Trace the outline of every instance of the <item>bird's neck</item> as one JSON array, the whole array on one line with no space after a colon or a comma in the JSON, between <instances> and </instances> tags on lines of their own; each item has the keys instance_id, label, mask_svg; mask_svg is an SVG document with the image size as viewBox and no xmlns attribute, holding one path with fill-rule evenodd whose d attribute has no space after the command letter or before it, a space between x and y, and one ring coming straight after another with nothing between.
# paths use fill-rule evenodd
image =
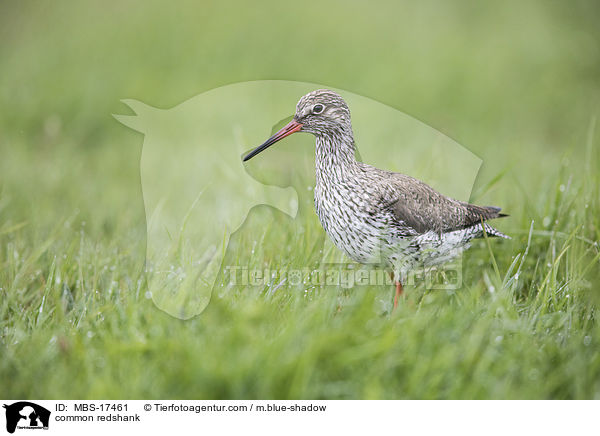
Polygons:
<instances>
[{"instance_id":1,"label":"bird's neck","mask_svg":"<svg viewBox=\"0 0 600 436\"><path fill-rule=\"evenodd\" d=\"M316 136L316 156L315 163L317 175L322 174L338 174L343 175L354 168L357 162L355 156L355 146L352 131L340 130L341 131L330 132Z\"/></svg>"}]
</instances>

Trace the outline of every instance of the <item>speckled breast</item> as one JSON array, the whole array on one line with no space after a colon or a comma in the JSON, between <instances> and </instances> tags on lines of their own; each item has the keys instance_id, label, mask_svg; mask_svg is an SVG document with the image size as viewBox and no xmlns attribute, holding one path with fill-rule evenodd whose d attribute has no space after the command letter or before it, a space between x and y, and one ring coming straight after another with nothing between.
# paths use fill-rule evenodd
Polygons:
<instances>
[{"instance_id":1,"label":"speckled breast","mask_svg":"<svg viewBox=\"0 0 600 436\"><path fill-rule=\"evenodd\" d=\"M360 263L372 263L377 264L388 263L386 256L388 250L387 243L388 220L380 214L376 214L367 200L371 193L359 186L351 184L345 181L331 181L327 183L317 183L314 194L316 212L324 229L334 244L352 259Z\"/></svg>"}]
</instances>

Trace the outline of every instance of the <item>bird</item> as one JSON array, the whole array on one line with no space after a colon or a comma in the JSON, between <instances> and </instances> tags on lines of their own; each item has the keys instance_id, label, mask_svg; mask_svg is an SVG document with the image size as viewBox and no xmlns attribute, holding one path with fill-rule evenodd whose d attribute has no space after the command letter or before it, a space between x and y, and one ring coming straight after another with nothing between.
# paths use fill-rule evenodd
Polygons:
<instances>
[{"instance_id":1,"label":"bird","mask_svg":"<svg viewBox=\"0 0 600 436\"><path fill-rule=\"evenodd\" d=\"M356 149L349 106L338 93L327 89L318 89L300 97L292 121L242 158L244 163L284 138L296 132L305 132L316 136L314 204L319 221L332 242L351 259L361 264L376 264L388 270L395 285L393 304L395 310L404 291L402 280L409 271L419 265L431 267L450 261L468 248L472 239L486 237L511 238L490 225L485 221L506 216L499 207L474 205L445 196L421 181L408 175L377 168L355 159Z\"/></svg>"}]
</instances>

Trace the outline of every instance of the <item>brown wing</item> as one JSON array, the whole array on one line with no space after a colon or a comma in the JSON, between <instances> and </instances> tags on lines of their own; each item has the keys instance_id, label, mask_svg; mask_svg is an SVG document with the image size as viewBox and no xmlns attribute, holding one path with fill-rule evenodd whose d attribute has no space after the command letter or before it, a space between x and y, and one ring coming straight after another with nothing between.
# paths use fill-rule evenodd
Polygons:
<instances>
[{"instance_id":1,"label":"brown wing","mask_svg":"<svg viewBox=\"0 0 600 436\"><path fill-rule=\"evenodd\" d=\"M506 216L500 213L501 208L490 206L478 206L449 198L439 193L424 183L411 177L395 173L388 173L392 175L384 198L384 208L390 211L399 225L413 229L415 233L421 234L431 231L438 233L444 233L469 227L490 219Z\"/></svg>"}]
</instances>

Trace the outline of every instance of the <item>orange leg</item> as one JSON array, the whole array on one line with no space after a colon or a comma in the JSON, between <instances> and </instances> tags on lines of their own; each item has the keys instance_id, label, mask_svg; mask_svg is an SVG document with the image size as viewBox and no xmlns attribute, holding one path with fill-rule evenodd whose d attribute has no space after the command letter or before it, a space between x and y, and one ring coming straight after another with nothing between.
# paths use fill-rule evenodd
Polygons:
<instances>
[{"instance_id":1,"label":"orange leg","mask_svg":"<svg viewBox=\"0 0 600 436\"><path fill-rule=\"evenodd\" d=\"M394 271L390 272L390 277L393 281L394 279L395 287L395 292L393 308L394 310L397 308L399 299L403 294L403 287L400 281L396 281L394 278Z\"/></svg>"},{"instance_id":2,"label":"orange leg","mask_svg":"<svg viewBox=\"0 0 600 436\"><path fill-rule=\"evenodd\" d=\"M395 283L396 287L394 301L394 309L396 309L398 305L398 302L399 298L403 295L403 287L400 281L396 281Z\"/></svg>"}]
</instances>

